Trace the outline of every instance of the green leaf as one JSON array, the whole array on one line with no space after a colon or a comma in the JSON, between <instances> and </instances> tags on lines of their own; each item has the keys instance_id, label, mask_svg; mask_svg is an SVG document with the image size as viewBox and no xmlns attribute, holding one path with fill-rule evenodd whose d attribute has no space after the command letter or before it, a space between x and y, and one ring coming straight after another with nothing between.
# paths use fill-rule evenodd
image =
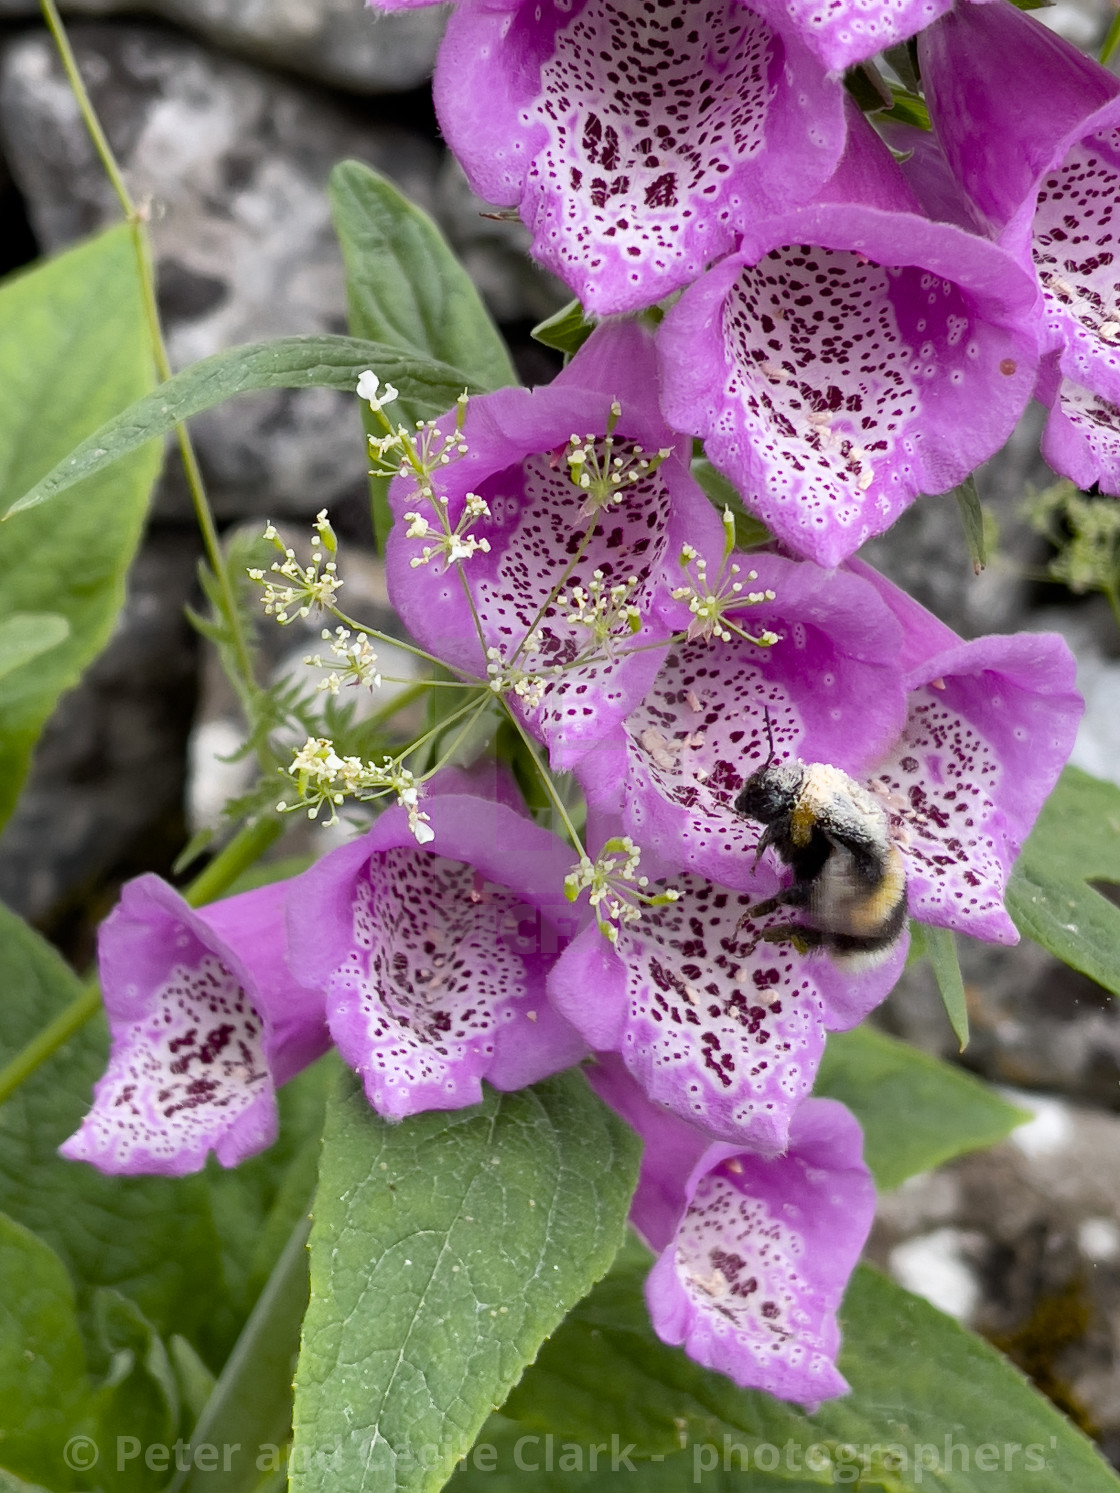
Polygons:
<instances>
[{"instance_id":1,"label":"green leaf","mask_svg":"<svg viewBox=\"0 0 1120 1493\"><path fill-rule=\"evenodd\" d=\"M178 1383L165 1345L134 1302L117 1292L103 1288L95 1294L94 1313L100 1345L108 1360L108 1374L98 1393L100 1445L118 1449L116 1487L138 1493L153 1481L140 1453L142 1447L173 1442L179 1430L180 1410Z\"/></svg>"},{"instance_id":2,"label":"green leaf","mask_svg":"<svg viewBox=\"0 0 1120 1493\"><path fill-rule=\"evenodd\" d=\"M286 338L230 349L189 366L72 448L47 474L24 492L24 483L12 484L12 494L23 491L24 495L8 509L7 518L57 497L79 480L105 468L172 429L177 424L240 393L269 388L327 387L353 392L361 372L370 368L397 386L403 397L439 412L449 409L463 389L479 388L466 374L445 364L360 338L325 335ZM57 508L45 522L58 525Z\"/></svg>"},{"instance_id":3,"label":"green leaf","mask_svg":"<svg viewBox=\"0 0 1120 1493\"><path fill-rule=\"evenodd\" d=\"M338 164L331 173L329 190L333 219L345 262L349 327L353 335L461 369L475 386L488 391L519 382L504 343L468 274L431 218L384 178L360 162L349 160ZM440 406L440 413L452 404L454 395Z\"/></svg>"},{"instance_id":4,"label":"green leaf","mask_svg":"<svg viewBox=\"0 0 1120 1493\"><path fill-rule=\"evenodd\" d=\"M280 1134L276 1144L233 1169L222 1168L212 1157L207 1166L207 1178L212 1209L222 1242L225 1277L240 1316L247 1316L301 1217L305 1215L315 1187L327 1087L335 1069L330 1063L318 1062L279 1090Z\"/></svg>"},{"instance_id":5,"label":"green leaf","mask_svg":"<svg viewBox=\"0 0 1120 1493\"><path fill-rule=\"evenodd\" d=\"M426 1113L394 1125L375 1116L351 1075L329 1109L311 1241L311 1294L296 1382L293 1490L436 1490L566 1311L608 1267L621 1239L637 1169L638 1139L592 1093L580 1072L569 1072L520 1092L499 1095L489 1090L482 1104L467 1110ZM335 1448L328 1465L314 1460L317 1449Z\"/></svg>"},{"instance_id":6,"label":"green leaf","mask_svg":"<svg viewBox=\"0 0 1120 1493\"><path fill-rule=\"evenodd\" d=\"M880 1189L894 1188L910 1176L936 1166L960 1154L996 1143L1030 1116L1005 1101L993 1089L958 1068L923 1053L865 1024L845 1033L830 1035L813 1093L842 1100L858 1118L865 1133L865 1157Z\"/></svg>"},{"instance_id":7,"label":"green leaf","mask_svg":"<svg viewBox=\"0 0 1120 1493\"><path fill-rule=\"evenodd\" d=\"M1102 65L1107 65L1120 42L1120 10L1118 10L1110 24L1101 48L1100 59Z\"/></svg>"},{"instance_id":8,"label":"green leaf","mask_svg":"<svg viewBox=\"0 0 1120 1493\"><path fill-rule=\"evenodd\" d=\"M625 1489L630 1493L684 1493L696 1487L708 1493L806 1493L821 1485L787 1480L758 1471L743 1472L734 1452L724 1461L722 1447L697 1447L639 1462L616 1432L604 1441L572 1441L557 1432L532 1433L522 1424L498 1414L490 1418L463 1465L447 1485L447 1493L611 1493Z\"/></svg>"},{"instance_id":9,"label":"green leaf","mask_svg":"<svg viewBox=\"0 0 1120 1493\"><path fill-rule=\"evenodd\" d=\"M965 992L954 932L950 930L929 925L925 929L925 945L943 1003L953 1031L958 1041L960 1051L964 1051L969 1041L969 1020Z\"/></svg>"},{"instance_id":10,"label":"green leaf","mask_svg":"<svg viewBox=\"0 0 1120 1493\"><path fill-rule=\"evenodd\" d=\"M285 1447L291 1432L292 1376L299 1347L300 1329L308 1301L307 1219L305 1215L293 1231L191 1435L190 1444L235 1447L213 1471L196 1465L174 1477L166 1493L238 1493L255 1488L263 1476L258 1461Z\"/></svg>"},{"instance_id":11,"label":"green leaf","mask_svg":"<svg viewBox=\"0 0 1120 1493\"><path fill-rule=\"evenodd\" d=\"M988 561L984 516L974 476L970 475L953 490L961 515L974 572L977 576L985 569Z\"/></svg>"},{"instance_id":12,"label":"green leaf","mask_svg":"<svg viewBox=\"0 0 1120 1493\"><path fill-rule=\"evenodd\" d=\"M66 618L56 613L16 613L0 622L0 679L66 640L70 632L70 625Z\"/></svg>"},{"instance_id":13,"label":"green leaf","mask_svg":"<svg viewBox=\"0 0 1120 1493\"><path fill-rule=\"evenodd\" d=\"M865 1265L856 1270L841 1309L844 1337L838 1365L853 1388L849 1396L827 1402L812 1416L758 1392L744 1391L658 1341L648 1324L641 1292L645 1264L629 1249L624 1260L552 1336L503 1409L505 1415L588 1444L635 1443L635 1455L670 1456L687 1434L692 1457L676 1460L689 1468L688 1486L720 1488L720 1477L744 1464L756 1474L760 1459L768 1477L790 1488L851 1483L895 1493L934 1489L949 1493L1065 1493L1116 1493L1120 1483L1093 1447L995 1349Z\"/></svg>"},{"instance_id":14,"label":"green leaf","mask_svg":"<svg viewBox=\"0 0 1120 1493\"><path fill-rule=\"evenodd\" d=\"M86 434L143 395L152 385L151 356L130 231L122 226L10 279L0 286L0 513L48 468L63 459ZM0 681L0 823L10 814L26 772L31 749L60 695L73 685L107 640L124 597L124 577L137 544L160 459L158 449L137 453L119 470L86 481L48 514L24 514L0 530L0 610L9 649ZM38 630L37 647L20 658Z\"/></svg>"},{"instance_id":15,"label":"green leaf","mask_svg":"<svg viewBox=\"0 0 1120 1493\"><path fill-rule=\"evenodd\" d=\"M772 537L764 524L746 509L737 489L707 458L699 457L691 462L691 474L718 512L723 513L724 509L730 509L734 517L736 549L747 550L768 542Z\"/></svg>"},{"instance_id":16,"label":"green leaf","mask_svg":"<svg viewBox=\"0 0 1120 1493\"><path fill-rule=\"evenodd\" d=\"M470 278L433 221L386 180L358 161L345 161L336 167L329 182L332 213L345 264L350 333L411 354L439 358L462 370L483 391L518 382L508 352ZM463 378L451 397L435 402L424 390L412 391L395 379L401 398L390 410L390 418L411 423L436 417L448 409L465 385ZM370 475L375 537L383 550L391 524L387 478ZM382 436L385 430L365 404L361 415L367 435Z\"/></svg>"},{"instance_id":17,"label":"green leaf","mask_svg":"<svg viewBox=\"0 0 1120 1493\"><path fill-rule=\"evenodd\" d=\"M579 300L575 299L531 329L530 335L537 341L568 356L574 355L587 340L594 329L596 323L587 319Z\"/></svg>"},{"instance_id":18,"label":"green leaf","mask_svg":"<svg viewBox=\"0 0 1120 1493\"><path fill-rule=\"evenodd\" d=\"M5 1470L26 1481L39 1481L51 1488L70 1488L75 1480L62 1458L63 1447L72 1435L89 1433L95 1428L82 1340L75 1312L74 1291L64 1265L45 1243L18 1223L0 1213L0 1460Z\"/></svg>"},{"instance_id":19,"label":"green leaf","mask_svg":"<svg viewBox=\"0 0 1120 1493\"><path fill-rule=\"evenodd\" d=\"M220 1240L214 1226L206 1182L200 1177L180 1179L107 1177L88 1165L66 1161L57 1155L57 1146L78 1127L89 1105L93 1083L104 1070L108 1037L99 1017L32 1075L0 1109L0 1207L34 1231L59 1254L75 1281L80 1308L88 1315L96 1288L107 1285L131 1297L164 1338L179 1331L213 1360L220 1361L236 1327L223 1275ZM56 953L15 915L0 906L0 1062L19 1052L49 1019L79 996L82 986Z\"/></svg>"},{"instance_id":20,"label":"green leaf","mask_svg":"<svg viewBox=\"0 0 1120 1493\"><path fill-rule=\"evenodd\" d=\"M1067 766L1042 811L1012 873L1006 899L1008 909L1019 930L1067 964L1085 974L1116 995L1120 995L1120 910L1091 883L1120 884L1120 789Z\"/></svg>"}]
</instances>

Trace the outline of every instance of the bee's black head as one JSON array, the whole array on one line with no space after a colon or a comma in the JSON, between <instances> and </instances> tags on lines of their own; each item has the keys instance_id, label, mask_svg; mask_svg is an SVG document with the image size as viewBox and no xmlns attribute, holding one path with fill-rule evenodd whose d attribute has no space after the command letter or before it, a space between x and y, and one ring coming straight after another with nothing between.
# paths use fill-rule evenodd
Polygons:
<instances>
[{"instance_id":1,"label":"bee's black head","mask_svg":"<svg viewBox=\"0 0 1120 1493\"><path fill-rule=\"evenodd\" d=\"M748 778L734 802L734 812L767 826L791 814L796 804L802 776L800 765L787 763L775 764L767 763Z\"/></svg>"}]
</instances>

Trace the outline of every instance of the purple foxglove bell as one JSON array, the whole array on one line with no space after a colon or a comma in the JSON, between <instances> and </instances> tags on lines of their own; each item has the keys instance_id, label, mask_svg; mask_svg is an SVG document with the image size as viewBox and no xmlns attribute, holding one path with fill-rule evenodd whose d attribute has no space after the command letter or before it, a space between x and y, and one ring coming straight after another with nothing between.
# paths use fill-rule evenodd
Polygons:
<instances>
[{"instance_id":1,"label":"purple foxglove bell","mask_svg":"<svg viewBox=\"0 0 1120 1493\"><path fill-rule=\"evenodd\" d=\"M449 793L435 779L424 805L434 838L422 848L412 836L404 808L388 809L368 834L326 856L308 871L288 913L290 963L301 979L325 991L330 1033L344 1059L361 1075L369 1102L381 1115L394 1120L425 1110L460 1108L480 1101L482 1079L503 1090L520 1088L576 1062L586 1052L583 1042L545 999L545 977L574 918L562 887L573 856L563 843L504 803L463 791L459 775L449 775Z\"/></svg>"},{"instance_id":2,"label":"purple foxglove bell","mask_svg":"<svg viewBox=\"0 0 1120 1493\"><path fill-rule=\"evenodd\" d=\"M534 734L548 745L554 769L566 770L639 701L658 669L658 650L649 646L667 638L688 614L665 605L683 544L719 545L720 524L710 504L688 473L690 441L669 429L657 408L657 362L649 333L632 323L601 327L553 383L536 390L509 388L470 401L462 433L468 451L435 473L437 501L424 504L409 478L395 479L390 495L396 519L387 548L387 576L393 603L416 641L449 663L502 691ZM468 516L455 550L436 548L441 523L455 529Z\"/></svg>"},{"instance_id":3,"label":"purple foxglove bell","mask_svg":"<svg viewBox=\"0 0 1120 1493\"><path fill-rule=\"evenodd\" d=\"M515 206L533 234L532 254L564 280L593 314L617 313L646 307L693 280L706 265L733 247L737 228L760 212L809 198L838 161L844 138L842 91L793 26L788 29L736 0L684 0L658 9L628 0L550 0L497 4L463 0L450 19L437 64L433 90L443 133L476 190L488 202Z\"/></svg>"},{"instance_id":4,"label":"purple foxglove bell","mask_svg":"<svg viewBox=\"0 0 1120 1493\"><path fill-rule=\"evenodd\" d=\"M580 777L592 802L621 805L622 829L672 876L679 869L710 879L743 902L735 916L735 977L769 981L777 956L763 936L769 924L740 923L743 910L773 897L775 881L789 879L778 861L755 859L762 826L733 811L744 782L767 762L773 741L774 759L827 764L870 790L904 866L909 910L918 919L1003 943L1018 938L1003 906L1003 892L1017 852L1071 750L1082 706L1073 686L1075 665L1062 638L1042 633L983 638L966 643L866 565L833 574L772 556L754 555L748 560L772 600L758 602L741 619L771 628L780 639L765 650L736 637L714 644L685 643L669 650L652 690L618 733L580 766ZM898 972L898 949L887 962L853 973L828 954L789 955L782 981L812 983L827 1030L850 1027L885 996ZM676 977L665 1029L705 1067L706 1007L693 977ZM588 1028L592 1045L619 1049L621 1028L606 1042ZM657 917L680 918L682 902ZM649 937L644 914L634 937ZM653 1098L670 1100L642 1077Z\"/></svg>"},{"instance_id":5,"label":"purple foxglove bell","mask_svg":"<svg viewBox=\"0 0 1120 1493\"><path fill-rule=\"evenodd\" d=\"M646 1295L655 1332L704 1366L726 1374L739 1385L807 1405L848 1392L835 1361L841 1338L836 1310L872 1224L875 1202L874 1186L862 1156L862 1133L856 1120L840 1102L808 1099L792 1118L787 1152L771 1159L726 1143L712 1143L702 1132L652 1105L615 1060L608 1058L587 1072L594 1087L641 1135L645 1143L639 1184L631 1209L631 1221L659 1256L647 1280Z\"/></svg>"},{"instance_id":6,"label":"purple foxglove bell","mask_svg":"<svg viewBox=\"0 0 1120 1493\"><path fill-rule=\"evenodd\" d=\"M833 566L892 523L918 494L944 492L958 483L1005 442L1033 389L1038 362L1036 292L1030 275L994 244L951 224L925 218L896 161L853 106L847 148L839 169L811 204L746 225L739 248L692 286L667 316L659 335L664 381L662 404L670 423L703 435L708 455L734 482L767 525L794 552Z\"/></svg>"},{"instance_id":7,"label":"purple foxglove bell","mask_svg":"<svg viewBox=\"0 0 1120 1493\"><path fill-rule=\"evenodd\" d=\"M95 1087L94 1104L77 1133L60 1148L63 1155L115 1174L159 1173L176 1176L199 1170L212 1150L223 1166L234 1166L273 1142L277 1125L275 1090L329 1047L321 993L298 984L284 963L283 908L291 883L277 883L193 911L174 889L152 874L125 884L119 904L98 932L100 972L112 1043L108 1069Z\"/></svg>"},{"instance_id":8,"label":"purple foxglove bell","mask_svg":"<svg viewBox=\"0 0 1120 1493\"><path fill-rule=\"evenodd\" d=\"M919 50L931 115L947 160L991 235L1037 277L1043 349L1051 355L1041 373L1037 394L1053 411L1042 446L1051 466L1084 486L1098 480L1106 492L1120 492L1120 287L1114 264L1120 245L1114 207L1120 187L1120 80L1005 0L986 4L960 4L922 37Z\"/></svg>"}]
</instances>

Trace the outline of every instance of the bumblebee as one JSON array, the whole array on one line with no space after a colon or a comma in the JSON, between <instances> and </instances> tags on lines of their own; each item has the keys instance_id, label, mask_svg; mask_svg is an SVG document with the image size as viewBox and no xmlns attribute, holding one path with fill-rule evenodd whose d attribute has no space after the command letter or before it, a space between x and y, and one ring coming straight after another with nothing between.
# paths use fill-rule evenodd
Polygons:
<instances>
[{"instance_id":1,"label":"bumblebee","mask_svg":"<svg viewBox=\"0 0 1120 1493\"><path fill-rule=\"evenodd\" d=\"M762 936L770 941L791 941L801 952L822 948L854 968L869 968L884 961L900 940L907 923L905 868L900 852L891 839L886 811L873 795L834 766L821 763L775 762L772 735L769 760L749 777L734 802L736 813L764 825L755 860L771 845L794 874L792 885L749 910L752 919L784 907L798 910L799 918L767 930Z\"/></svg>"}]
</instances>

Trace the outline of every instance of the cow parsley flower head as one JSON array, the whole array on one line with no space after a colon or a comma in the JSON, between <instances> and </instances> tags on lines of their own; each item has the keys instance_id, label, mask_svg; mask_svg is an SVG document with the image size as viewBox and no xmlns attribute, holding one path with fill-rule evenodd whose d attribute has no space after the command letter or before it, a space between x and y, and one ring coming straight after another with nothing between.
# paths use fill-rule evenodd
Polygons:
<instances>
[{"instance_id":1,"label":"cow parsley flower head","mask_svg":"<svg viewBox=\"0 0 1120 1493\"><path fill-rule=\"evenodd\" d=\"M719 519L688 471L689 443L667 427L657 405L657 369L651 334L633 322L602 326L551 385L534 390L508 388L470 401L461 430L466 452L431 475L431 492L420 497L412 476L399 476L389 496L398 519L387 544L387 576L393 602L415 640L450 665L489 683L548 747L554 768L567 769L638 701L657 670L657 647L688 615L685 603L673 604L670 596L682 545L719 546ZM466 565L437 550L416 515L458 534L468 513L475 550ZM460 416L453 411L442 424L450 430Z\"/></svg>"}]
</instances>

